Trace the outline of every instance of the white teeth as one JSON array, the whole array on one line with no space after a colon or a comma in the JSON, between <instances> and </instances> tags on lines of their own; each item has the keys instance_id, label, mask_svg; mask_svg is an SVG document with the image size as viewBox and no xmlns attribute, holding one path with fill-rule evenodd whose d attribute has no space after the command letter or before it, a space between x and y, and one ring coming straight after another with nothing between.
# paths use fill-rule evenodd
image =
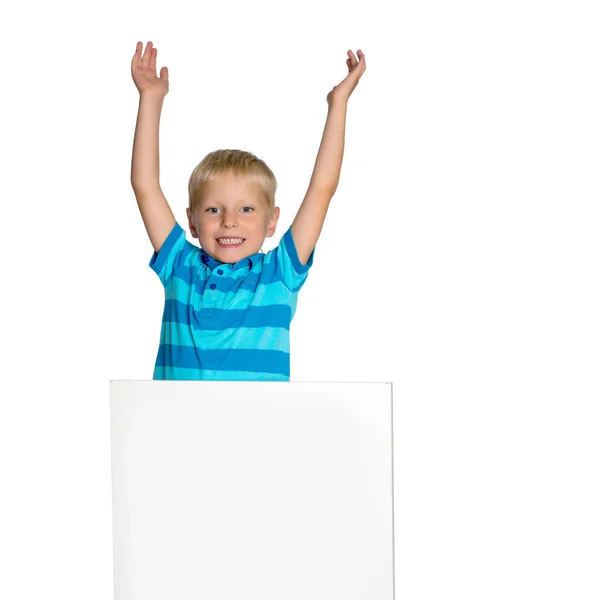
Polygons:
<instances>
[{"instance_id":1,"label":"white teeth","mask_svg":"<svg viewBox=\"0 0 600 600\"><path fill-rule=\"evenodd\" d=\"M237 244L242 242L244 240L240 238L234 239L227 239L219 238L218 241L223 244Z\"/></svg>"}]
</instances>

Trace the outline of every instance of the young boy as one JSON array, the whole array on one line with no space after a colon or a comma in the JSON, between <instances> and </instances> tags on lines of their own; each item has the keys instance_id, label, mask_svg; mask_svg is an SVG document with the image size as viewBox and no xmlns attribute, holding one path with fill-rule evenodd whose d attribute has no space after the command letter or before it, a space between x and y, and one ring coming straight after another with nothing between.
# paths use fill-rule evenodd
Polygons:
<instances>
[{"instance_id":1,"label":"young boy","mask_svg":"<svg viewBox=\"0 0 600 600\"><path fill-rule=\"evenodd\" d=\"M320 147L307 193L291 226L284 235L278 247L266 254L258 252L265 238L275 233L280 210L275 204L276 179L269 167L252 153L235 150L219 150L208 154L194 170L189 183L188 223L192 236L199 239L200 248L187 241L184 231L177 222L159 184L159 123L163 100L168 91L168 69L164 66L156 77L157 51L149 41L142 56L142 43L138 42L132 62L132 78L141 95L133 148L131 180L143 221L154 250L149 266L157 273L166 290L159 349L152 379L165 380L239 380L290 381L289 329L296 307L297 295L307 276L330 201L338 185L343 155L347 103L366 67L364 54L358 49L358 61L351 50L346 63L350 72L327 96L328 114Z\"/></svg>"}]
</instances>

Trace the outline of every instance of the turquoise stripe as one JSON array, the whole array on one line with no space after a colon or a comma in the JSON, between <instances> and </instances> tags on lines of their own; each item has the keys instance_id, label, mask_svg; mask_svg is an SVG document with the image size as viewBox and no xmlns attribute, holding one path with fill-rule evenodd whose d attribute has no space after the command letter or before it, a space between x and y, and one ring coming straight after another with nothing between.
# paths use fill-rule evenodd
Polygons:
<instances>
[{"instance_id":1,"label":"turquoise stripe","mask_svg":"<svg viewBox=\"0 0 600 600\"><path fill-rule=\"evenodd\" d=\"M240 327L234 327L229 329L206 331L175 323L165 322L161 330L160 343L196 347L201 351L214 348L260 349L271 349L283 351L289 351L289 330L276 327L260 327L256 328Z\"/></svg>"},{"instance_id":2,"label":"turquoise stripe","mask_svg":"<svg viewBox=\"0 0 600 600\"><path fill-rule=\"evenodd\" d=\"M278 327L288 330L290 325L292 314L290 305L251 306L246 309L222 309L211 307L204 307L199 310L194 310L190 305L174 300L166 300L163 315L163 323L169 322L204 330L220 330L235 327L247 327L251 328L264 327Z\"/></svg>"},{"instance_id":3,"label":"turquoise stripe","mask_svg":"<svg viewBox=\"0 0 600 600\"><path fill-rule=\"evenodd\" d=\"M290 291L283 281L277 281L266 285L261 283L258 288L251 288L243 286L228 288L224 285L215 283L218 287L214 289L206 289L207 280L192 279L190 283L180 278L178 269L178 275L174 276L172 284L165 290L165 300L178 300L199 308L205 301L204 297L210 297L210 304L225 306L229 308L246 308L251 302L255 305L260 304L264 305L271 304L284 304L289 302ZM224 278L231 284L232 278ZM237 282L233 285L238 286Z\"/></svg>"}]
</instances>

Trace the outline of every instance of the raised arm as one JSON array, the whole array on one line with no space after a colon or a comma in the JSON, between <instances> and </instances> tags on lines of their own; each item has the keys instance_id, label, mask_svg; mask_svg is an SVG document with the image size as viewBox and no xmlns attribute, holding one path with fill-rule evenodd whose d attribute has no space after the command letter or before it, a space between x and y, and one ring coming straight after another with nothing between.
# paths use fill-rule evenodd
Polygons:
<instances>
[{"instance_id":1,"label":"raised arm","mask_svg":"<svg viewBox=\"0 0 600 600\"><path fill-rule=\"evenodd\" d=\"M366 68L365 57L361 50L358 50L358 61L352 51L348 51L349 57L346 62L350 71L346 78L327 95L328 109L327 119L308 190L292 224L292 234L301 264L306 264L320 235L331 199L336 191L340 175L344 149L346 116L348 99Z\"/></svg>"},{"instance_id":2,"label":"raised arm","mask_svg":"<svg viewBox=\"0 0 600 600\"><path fill-rule=\"evenodd\" d=\"M132 76L140 94L139 106L132 155L131 182L145 227L155 252L159 251L175 224L175 217L161 189L159 181L159 124L163 101L168 91L168 71L166 67L161 68L160 77L156 77L156 61L157 51L149 41L142 57L142 43L138 42L135 55L132 60Z\"/></svg>"}]
</instances>

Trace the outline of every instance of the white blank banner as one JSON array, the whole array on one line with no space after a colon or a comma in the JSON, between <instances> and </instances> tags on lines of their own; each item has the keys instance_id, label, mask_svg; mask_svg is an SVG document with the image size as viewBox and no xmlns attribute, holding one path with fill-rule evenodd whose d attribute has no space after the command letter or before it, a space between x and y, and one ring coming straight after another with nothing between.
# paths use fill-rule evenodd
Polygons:
<instances>
[{"instance_id":1,"label":"white blank banner","mask_svg":"<svg viewBox=\"0 0 600 600\"><path fill-rule=\"evenodd\" d=\"M196 381L111 381L111 416L115 600L394 600L392 441L392 383L317 383Z\"/></svg>"}]
</instances>

